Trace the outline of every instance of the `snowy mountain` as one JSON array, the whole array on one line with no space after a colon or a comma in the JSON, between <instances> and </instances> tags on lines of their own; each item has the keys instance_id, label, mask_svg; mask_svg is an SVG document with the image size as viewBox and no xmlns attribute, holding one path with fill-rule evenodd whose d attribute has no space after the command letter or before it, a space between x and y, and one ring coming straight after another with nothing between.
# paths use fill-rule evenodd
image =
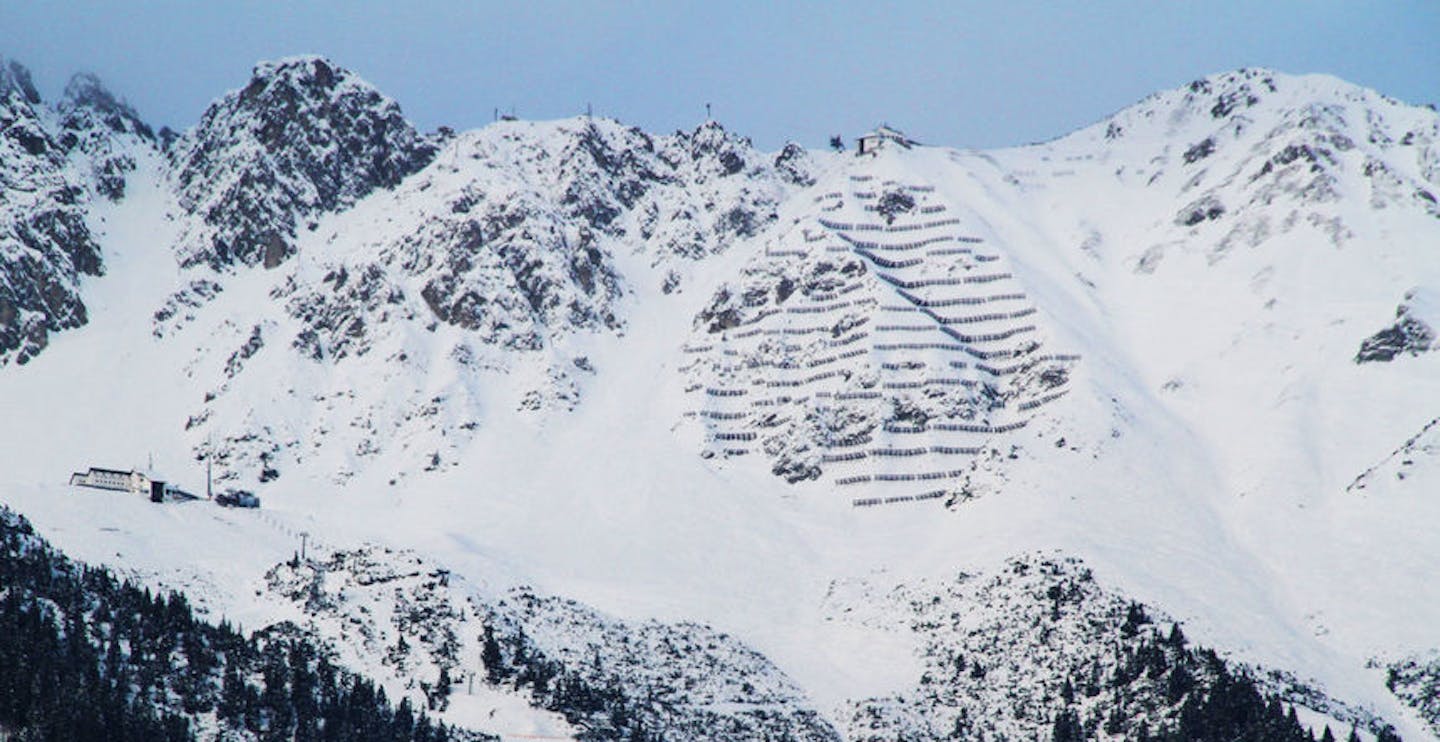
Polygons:
<instances>
[{"instance_id":1,"label":"snowy mountain","mask_svg":"<svg viewBox=\"0 0 1440 742\"><path fill-rule=\"evenodd\" d=\"M111 200L120 200L125 194L125 178L138 167L135 158L128 150L156 144L155 134L132 107L109 92L95 75L82 73L73 76L67 85L57 109L61 131L59 143L67 151L80 153L89 163L91 172L88 179L98 194Z\"/></svg>"},{"instance_id":2,"label":"snowy mountain","mask_svg":"<svg viewBox=\"0 0 1440 742\"><path fill-rule=\"evenodd\" d=\"M103 273L100 249L86 223L86 202L97 193L114 194L114 177L124 164L105 157L113 138L126 133L129 123L116 103L92 78L76 78L67 90L66 98L56 109L43 104L26 68L14 61L0 60L0 163L0 225L0 274L6 279L0 286L0 364L28 362L47 345L51 333L84 325L88 316L80 292L81 276ZM112 111L116 130L104 125L102 107ZM92 160L98 168L92 180L84 171Z\"/></svg>"},{"instance_id":3,"label":"snowy mountain","mask_svg":"<svg viewBox=\"0 0 1440 742\"><path fill-rule=\"evenodd\" d=\"M487 414L472 380L477 372L513 370L526 384L506 406L526 410L574 407L581 382L596 372L572 338L625 331L620 304L637 276L623 277L615 263L622 257L649 262L650 282L672 292L680 288L680 268L764 227L790 181L774 164L714 124L660 140L608 121L586 119L543 124L509 123L453 138L426 168L393 189L380 192L295 240L299 257L270 276L229 279L202 269L155 314L155 334L182 341L200 335L193 361L200 377L213 381L186 426L225 466L227 475L255 472L269 477L321 455L337 481L345 481L375 458L390 452L402 457L391 477L448 466ZM270 410L256 409L251 394L283 385L295 403ZM350 391L356 387L385 390L396 403L381 409ZM337 451L330 432L347 428L362 432ZM213 302L209 317L188 328L196 306ZM327 366L345 370L343 376L309 373ZM410 440L398 453L386 441Z\"/></svg>"},{"instance_id":4,"label":"snowy mountain","mask_svg":"<svg viewBox=\"0 0 1440 742\"><path fill-rule=\"evenodd\" d=\"M874 154L760 150L715 122L660 136L600 118L498 122L474 131L419 133L394 101L334 62L308 55L263 64L172 142L90 76L77 76L58 105L44 105L21 66L5 66L0 335L0 402L8 461L0 496L63 549L157 587L183 589L200 610L256 629L282 624L438 719L484 734L673 739L1114 739L1226 732L1296 739L1354 730L1358 738L1440 739L1431 691L1440 681L1440 588L1433 582L1436 463L1440 115L1331 78L1240 69L1157 94L1073 134L1029 147L977 152L886 140ZM218 487L255 490L264 506L250 512L65 488L64 476L90 465L137 467L199 493L208 467Z\"/></svg>"},{"instance_id":5,"label":"snowy mountain","mask_svg":"<svg viewBox=\"0 0 1440 742\"><path fill-rule=\"evenodd\" d=\"M318 57L294 57L256 66L248 85L217 100L205 112L198 125L175 142L172 153L174 183L180 206L199 220L177 246L182 265L205 263L217 269L231 264L275 266L293 253L292 241L298 228L317 215L349 205L375 189L392 187L425 164L434 155L434 147L416 134L396 103L353 74Z\"/></svg>"}]
</instances>

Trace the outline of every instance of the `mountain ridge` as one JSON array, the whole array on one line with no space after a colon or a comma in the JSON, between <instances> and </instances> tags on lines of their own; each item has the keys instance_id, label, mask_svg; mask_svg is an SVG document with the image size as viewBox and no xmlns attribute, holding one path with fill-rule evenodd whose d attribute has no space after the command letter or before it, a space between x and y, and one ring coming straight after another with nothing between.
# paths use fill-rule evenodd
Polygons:
<instances>
[{"instance_id":1,"label":"mountain ridge","mask_svg":"<svg viewBox=\"0 0 1440 742\"><path fill-rule=\"evenodd\" d=\"M1423 579L1436 547L1427 535L1436 395L1430 293L1440 285L1433 257L1440 117L1332 79L1243 69L1152 96L1098 123L1044 144L986 152L888 145L873 157L789 147L767 154L715 122L661 136L590 116L422 135L386 96L320 56L265 63L168 149L116 98L79 79L74 97L94 100L72 145L15 68L0 86L23 125L7 140L5 181L44 184L55 211L90 238L44 244L59 302L13 325L17 362L0 370L0 406L33 424L0 439L17 457L5 496L78 557L118 564L264 624L309 620L415 704L434 698L437 680L408 684L393 637L418 636L395 596L323 595L356 558L404 571L414 558L511 595L499 661L456 655L446 669L489 677L480 696L452 690L447 720L491 731L477 703L535 731L617 736L625 721L735 723L753 711L679 693L695 667L664 664L657 646L731 636L783 680L781 715L820 738L961 734L919 720L959 712L968 677L940 677L950 651L994 653L1020 687L1047 689L1023 719L994 715L999 696L974 701L971 733L1105 737L1110 701L1059 702L1068 671L1019 663L1045 641L984 618L983 605L1006 603L1067 637L1079 630L1049 613L1044 581L980 586L1053 553L1062 595L1081 569L1108 576L1105 590L1079 589L1122 626L1126 600L1167 615L1231 667L1272 668L1296 681L1278 692L1310 728L1437 735L1423 691L1432 675L1440 594ZM196 504L103 506L59 489L60 470L152 455L166 476L194 490L207 462L221 487L256 489L266 506L252 516ZM303 530L322 556L268 576ZM1208 681L1237 676L1177 651L1160 651ZM631 713L647 691L678 700L664 712ZM664 666L611 687L606 672ZM344 616L376 621L367 645ZM6 288L44 283L11 268ZM1181 701L1145 722L1178 723Z\"/></svg>"}]
</instances>

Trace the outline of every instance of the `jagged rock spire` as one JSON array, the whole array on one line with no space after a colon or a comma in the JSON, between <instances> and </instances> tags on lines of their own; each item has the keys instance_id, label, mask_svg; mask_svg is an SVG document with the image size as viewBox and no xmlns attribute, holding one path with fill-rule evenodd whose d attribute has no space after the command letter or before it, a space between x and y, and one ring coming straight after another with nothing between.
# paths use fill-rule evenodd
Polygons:
<instances>
[{"instance_id":1,"label":"jagged rock spire","mask_svg":"<svg viewBox=\"0 0 1440 742\"><path fill-rule=\"evenodd\" d=\"M349 205L375 189L391 187L429 162L436 148L403 117L399 105L353 73L315 55L259 63L246 86L219 99L208 108L199 125L178 143L174 151L175 176L183 205L202 220L181 246L181 262L188 264L206 263L218 267L236 264L276 266L294 252L293 237L301 221Z\"/></svg>"},{"instance_id":2,"label":"jagged rock spire","mask_svg":"<svg viewBox=\"0 0 1440 742\"><path fill-rule=\"evenodd\" d=\"M40 104L41 98L33 83L29 70L23 65L16 61L0 57L0 96L7 96L13 93L17 93L31 105Z\"/></svg>"}]
</instances>

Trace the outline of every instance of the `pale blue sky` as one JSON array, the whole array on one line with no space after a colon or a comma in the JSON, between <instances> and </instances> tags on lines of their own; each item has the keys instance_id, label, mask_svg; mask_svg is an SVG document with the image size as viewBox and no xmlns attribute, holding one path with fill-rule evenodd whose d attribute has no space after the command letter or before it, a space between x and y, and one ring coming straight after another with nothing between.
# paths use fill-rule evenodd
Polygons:
<instances>
[{"instance_id":1,"label":"pale blue sky","mask_svg":"<svg viewBox=\"0 0 1440 742\"><path fill-rule=\"evenodd\" d=\"M1048 139L1083 126L1148 94L1206 74L1246 66L1335 74L1412 103L1440 102L1440 0L1309 1L1225 0L934 2L585 2L554 0L499 2L374 2L367 0L238 3L67 0L63 2L0 0L0 53L29 65L46 97L54 98L72 71L94 71L152 122L182 129L194 123L210 100L244 83L255 61L298 53L320 53L361 74L396 99L420 127L472 128L489 122L497 105L527 118L555 118L583 112L588 101L597 112L657 132L693 127L709 101L718 120L769 149L791 139L821 147L832 132L852 136L885 119L924 141L955 146L992 147Z\"/></svg>"}]
</instances>

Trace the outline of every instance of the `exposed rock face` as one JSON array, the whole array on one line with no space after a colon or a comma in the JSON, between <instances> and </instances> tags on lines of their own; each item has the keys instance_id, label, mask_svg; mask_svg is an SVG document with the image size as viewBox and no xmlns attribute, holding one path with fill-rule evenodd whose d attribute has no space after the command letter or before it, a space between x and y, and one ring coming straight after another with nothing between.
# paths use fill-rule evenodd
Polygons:
<instances>
[{"instance_id":1,"label":"exposed rock face","mask_svg":"<svg viewBox=\"0 0 1440 742\"><path fill-rule=\"evenodd\" d=\"M333 275L387 276L400 296L419 298L429 316L468 331L483 344L521 350L536 350L574 330L619 330L624 324L614 305L625 289L613 259L616 251L650 253L655 262L709 255L769 224L782 191L781 178L742 140L709 123L692 133L657 139L606 120L577 119L553 124L505 123L461 137L447 147L437 164L394 193L388 206L414 215L396 227L380 226L366 235L339 235L369 242L371 249L346 256ZM301 308L322 300L314 291L298 294L292 306ZM464 171L444 165L456 162L468 163Z\"/></svg>"},{"instance_id":2,"label":"exposed rock face","mask_svg":"<svg viewBox=\"0 0 1440 742\"><path fill-rule=\"evenodd\" d=\"M1345 153L1355 148L1343 109L1317 102L1304 107L1286 110L1268 130L1252 132L1251 109L1280 94L1277 81L1266 70L1244 70L1195 81L1189 87L1178 111L1206 110L1211 121L1211 135L1185 150L1180 167L1190 178L1186 188L1203 188L1202 195L1176 213L1175 224L1197 230L1223 229L1209 255L1211 262L1223 259L1229 251L1240 246L1252 247L1300 223L1299 214L1306 214L1306 221L1333 219L1329 206L1338 200L1338 173L1345 168ZM1296 216L1277 224L1272 219L1277 201L1296 211ZM1331 233L1337 246L1351 235L1343 225L1336 221ZM1233 157L1243 146L1250 150L1238 163L1215 161Z\"/></svg>"},{"instance_id":3,"label":"exposed rock face","mask_svg":"<svg viewBox=\"0 0 1440 742\"><path fill-rule=\"evenodd\" d=\"M623 291L608 249L601 244L606 235L585 221L577 222L556 211L555 203L512 182L465 182L442 202L429 202L421 195L436 183L422 174L415 188L402 191L396 199L415 206L418 218L401 232L370 246L376 251L343 257L329 270L336 279L332 288L319 286L297 293L290 305L294 316L304 315L308 306L328 301L336 312L350 315L357 343L364 345L393 328L380 324L357 326L374 312L367 286L381 280L387 284L387 302L405 307L406 316L456 326L480 344L518 350L538 350L556 338L577 330L618 329L623 325L613 305Z\"/></svg>"},{"instance_id":4,"label":"exposed rock face","mask_svg":"<svg viewBox=\"0 0 1440 742\"><path fill-rule=\"evenodd\" d=\"M694 130L657 138L612 120L580 118L546 124L508 123L475 132L470 157L513 170L543 202L554 204L563 220L583 225L650 254L655 263L673 257L698 258L720 252L737 239L752 236L775 219L774 211L795 177L806 177L808 165L802 149L783 160L793 172L783 171L754 149L748 140L729 132L716 122L706 122Z\"/></svg>"},{"instance_id":5,"label":"exposed rock face","mask_svg":"<svg viewBox=\"0 0 1440 742\"><path fill-rule=\"evenodd\" d=\"M1396 322L1364 340L1355 358L1356 363L1379 362L1388 362L1403 354L1417 356L1432 349L1436 336L1435 322L1440 316L1440 298L1433 291L1417 288L1407 292L1402 303L1396 308Z\"/></svg>"},{"instance_id":6,"label":"exposed rock face","mask_svg":"<svg viewBox=\"0 0 1440 742\"><path fill-rule=\"evenodd\" d=\"M14 96L29 105L33 106L41 104L40 96L34 85L29 70L16 60L0 60L0 94L9 97Z\"/></svg>"},{"instance_id":7,"label":"exposed rock face","mask_svg":"<svg viewBox=\"0 0 1440 742\"><path fill-rule=\"evenodd\" d=\"M1413 708L1435 734L1440 735L1440 650L1431 650L1406 657L1387 665L1386 685L1395 696L1407 705Z\"/></svg>"},{"instance_id":8,"label":"exposed rock face","mask_svg":"<svg viewBox=\"0 0 1440 742\"><path fill-rule=\"evenodd\" d=\"M77 123L75 131L56 132L50 112L45 109L25 67L13 61L0 60L0 365L27 362L48 344L51 333L84 325L88 316L79 292L81 276L102 273L101 252L85 221L87 184L73 175L67 154L66 137L77 131L98 138L102 135Z\"/></svg>"},{"instance_id":9,"label":"exposed rock face","mask_svg":"<svg viewBox=\"0 0 1440 742\"><path fill-rule=\"evenodd\" d=\"M1434 332L1428 325L1403 313L1391 327L1384 329L1364 341L1355 358L1357 363L1392 360L1402 353L1417 355L1429 349L1434 339Z\"/></svg>"},{"instance_id":10,"label":"exposed rock face","mask_svg":"<svg viewBox=\"0 0 1440 742\"><path fill-rule=\"evenodd\" d=\"M89 160L93 187L98 194L113 201L121 199L125 194L126 178L136 167L134 148L138 145L155 147L155 136L150 126L144 122L129 104L117 98L92 74L76 74L68 83L58 108L61 130L59 141L67 152L77 150Z\"/></svg>"},{"instance_id":11,"label":"exposed rock face","mask_svg":"<svg viewBox=\"0 0 1440 742\"><path fill-rule=\"evenodd\" d=\"M803 150L790 150L770 163L752 147L749 140L724 130L717 122L707 122L691 132L678 132L655 142L660 157L675 171L674 185L645 205L638 231L659 257L669 253L693 259L720 252L736 240L753 237L777 219L775 211L789 186L809 184L812 168Z\"/></svg>"},{"instance_id":12,"label":"exposed rock face","mask_svg":"<svg viewBox=\"0 0 1440 742\"><path fill-rule=\"evenodd\" d=\"M775 158L774 165L776 169L786 181L796 186L807 187L814 184L813 163L809 153L801 146L792 142L787 144Z\"/></svg>"},{"instance_id":13,"label":"exposed rock face","mask_svg":"<svg viewBox=\"0 0 1440 742\"><path fill-rule=\"evenodd\" d=\"M216 268L237 265L277 266L294 252L294 233L319 214L348 206L372 191L391 187L429 162L435 151L433 143L418 134L402 115L398 105L352 73L318 57L299 57L257 65L248 84L210 105L198 126L176 143L172 153L181 206L198 218L182 239L178 254L183 265L207 264Z\"/></svg>"}]
</instances>

